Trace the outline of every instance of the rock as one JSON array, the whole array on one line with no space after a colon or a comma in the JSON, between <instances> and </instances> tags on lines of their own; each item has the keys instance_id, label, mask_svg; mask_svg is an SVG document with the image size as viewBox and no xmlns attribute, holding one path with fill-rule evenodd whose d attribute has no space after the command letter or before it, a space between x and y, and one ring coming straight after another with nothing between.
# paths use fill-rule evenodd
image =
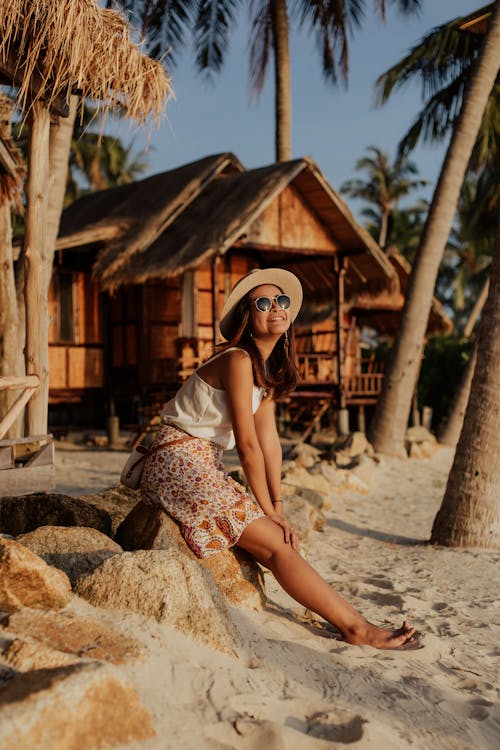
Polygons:
<instances>
[{"instance_id":1,"label":"rock","mask_svg":"<svg viewBox=\"0 0 500 750\"><path fill-rule=\"evenodd\" d=\"M284 510L285 516L290 525L296 532L302 542L306 542L311 530L324 531L326 520L324 514L317 508L313 506L300 496L296 495L286 499L284 506Z\"/></svg>"},{"instance_id":2,"label":"rock","mask_svg":"<svg viewBox=\"0 0 500 750\"><path fill-rule=\"evenodd\" d=\"M82 497L81 499L96 508L108 514L111 520L111 531L113 536L120 524L134 506L140 499L140 491L131 489L121 484L99 493ZM126 458L124 454L124 463Z\"/></svg>"},{"instance_id":3,"label":"rock","mask_svg":"<svg viewBox=\"0 0 500 750\"><path fill-rule=\"evenodd\" d=\"M432 443L438 443L435 437L429 430L422 426L414 426L407 429L406 436L406 441L409 443L422 443L428 441Z\"/></svg>"},{"instance_id":4,"label":"rock","mask_svg":"<svg viewBox=\"0 0 500 750\"><path fill-rule=\"evenodd\" d=\"M436 440L432 441L426 440L419 444L420 450L423 456L427 458L431 458L434 453L440 449L440 447Z\"/></svg>"},{"instance_id":5,"label":"rock","mask_svg":"<svg viewBox=\"0 0 500 750\"><path fill-rule=\"evenodd\" d=\"M331 504L325 495L315 490L294 485L285 486L287 497L297 495L305 500L314 507L320 510L330 508Z\"/></svg>"},{"instance_id":6,"label":"rock","mask_svg":"<svg viewBox=\"0 0 500 750\"><path fill-rule=\"evenodd\" d=\"M218 588L231 604L235 606L253 610L262 610L266 602L264 578L261 570L255 560L245 550L233 548L221 552L208 558L196 561L209 571Z\"/></svg>"},{"instance_id":7,"label":"rock","mask_svg":"<svg viewBox=\"0 0 500 750\"><path fill-rule=\"evenodd\" d=\"M22 639L11 633L5 631L0 633L0 659L2 663L12 668L15 672L26 672L37 669L49 669L82 662L80 658L73 654L65 653L33 639Z\"/></svg>"},{"instance_id":8,"label":"rock","mask_svg":"<svg viewBox=\"0 0 500 750\"><path fill-rule=\"evenodd\" d=\"M266 600L263 577L259 567L253 558L242 550L234 548L223 551L204 560L199 560L185 542L175 521L160 509L153 508L140 501L118 528L115 539L125 550L151 549L160 550L174 550L203 566L209 571L218 587L233 605L251 609L261 609Z\"/></svg>"},{"instance_id":9,"label":"rock","mask_svg":"<svg viewBox=\"0 0 500 750\"><path fill-rule=\"evenodd\" d=\"M350 469L350 473L360 480L371 490L373 489L376 483L377 463L365 453L355 458L355 465Z\"/></svg>"},{"instance_id":10,"label":"rock","mask_svg":"<svg viewBox=\"0 0 500 750\"><path fill-rule=\"evenodd\" d=\"M96 607L130 611L154 618L159 622L168 624L203 644L229 653L233 653L234 633L228 611L221 594L207 570L186 555L172 549L128 552L110 557L90 575L77 580L75 591Z\"/></svg>"},{"instance_id":11,"label":"rock","mask_svg":"<svg viewBox=\"0 0 500 750\"><path fill-rule=\"evenodd\" d=\"M333 463L323 461L316 467L326 479L339 491L349 490L363 494L368 494L370 489L368 485L364 480L357 476L351 471L337 468Z\"/></svg>"},{"instance_id":12,"label":"rock","mask_svg":"<svg viewBox=\"0 0 500 750\"><path fill-rule=\"evenodd\" d=\"M337 487L332 485L328 479L317 469L325 462L321 462L313 467L314 473L303 467L296 467L291 471L287 472L283 479L283 482L294 486L313 490L322 494L329 495L332 493L342 491Z\"/></svg>"},{"instance_id":13,"label":"rock","mask_svg":"<svg viewBox=\"0 0 500 750\"><path fill-rule=\"evenodd\" d=\"M111 531L111 519L108 513L103 509L98 508L82 499L61 494L53 493L41 493L16 497L9 496L0 497L0 531L16 536L30 532L41 526L78 526L91 527L109 535Z\"/></svg>"},{"instance_id":14,"label":"rock","mask_svg":"<svg viewBox=\"0 0 500 750\"><path fill-rule=\"evenodd\" d=\"M90 573L106 559L112 555L122 552L122 548L108 537L95 529L86 527L73 527L43 526L29 533L18 536L16 540L41 557L49 564L64 571L69 578L73 585L79 577Z\"/></svg>"},{"instance_id":15,"label":"rock","mask_svg":"<svg viewBox=\"0 0 500 750\"><path fill-rule=\"evenodd\" d=\"M39 750L92 750L146 740L155 735L149 712L141 703L129 680L113 666L100 662L88 662L57 667L37 669L24 673L16 673L2 689L2 705L0 709L0 748L35 748Z\"/></svg>"},{"instance_id":16,"label":"rock","mask_svg":"<svg viewBox=\"0 0 500 750\"><path fill-rule=\"evenodd\" d=\"M423 454L420 445L416 442L410 442L408 446L408 454L410 458L414 458L418 459L423 457Z\"/></svg>"},{"instance_id":17,"label":"rock","mask_svg":"<svg viewBox=\"0 0 500 750\"><path fill-rule=\"evenodd\" d=\"M40 609L57 609L66 605L71 597L71 584L65 573L50 566L38 556L22 545L15 541L0 539L0 609L8 611L16 610L25 606Z\"/></svg>"},{"instance_id":18,"label":"rock","mask_svg":"<svg viewBox=\"0 0 500 750\"><path fill-rule=\"evenodd\" d=\"M289 458L293 459L296 465L308 468L314 465L319 459L321 451L317 448L311 445L304 443L297 443L294 447L289 455Z\"/></svg>"},{"instance_id":19,"label":"rock","mask_svg":"<svg viewBox=\"0 0 500 750\"><path fill-rule=\"evenodd\" d=\"M339 451L348 456L356 456L366 452L372 452L373 448L368 441L365 434L361 432L352 432L350 434L336 438L331 449L332 453L339 452Z\"/></svg>"},{"instance_id":20,"label":"rock","mask_svg":"<svg viewBox=\"0 0 500 750\"><path fill-rule=\"evenodd\" d=\"M141 645L137 641L98 621L87 617L80 617L68 612L41 611L25 608L7 616L3 623L6 629L24 638L36 639L37 643L78 658L83 656L119 664L131 659L139 658L143 653Z\"/></svg>"}]
</instances>

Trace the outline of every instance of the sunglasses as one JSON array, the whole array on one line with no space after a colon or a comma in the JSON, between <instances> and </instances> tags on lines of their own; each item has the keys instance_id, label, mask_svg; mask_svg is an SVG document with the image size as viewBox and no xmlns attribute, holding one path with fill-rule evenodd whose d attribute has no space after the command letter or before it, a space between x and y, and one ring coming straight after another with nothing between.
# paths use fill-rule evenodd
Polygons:
<instances>
[{"instance_id":1,"label":"sunglasses","mask_svg":"<svg viewBox=\"0 0 500 750\"><path fill-rule=\"evenodd\" d=\"M285 294L279 294L273 297L264 296L260 296L252 300L256 307L260 312L267 312L271 310L273 301L276 301L278 307L284 310L289 309L291 304L291 300L289 296Z\"/></svg>"}]
</instances>

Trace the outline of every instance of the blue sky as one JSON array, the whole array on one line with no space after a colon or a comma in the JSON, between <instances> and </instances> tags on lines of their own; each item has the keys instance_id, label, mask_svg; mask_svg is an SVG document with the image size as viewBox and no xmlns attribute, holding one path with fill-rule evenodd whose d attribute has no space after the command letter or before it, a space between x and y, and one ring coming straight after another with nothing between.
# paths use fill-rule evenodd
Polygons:
<instances>
[{"instance_id":1,"label":"blue sky","mask_svg":"<svg viewBox=\"0 0 500 750\"><path fill-rule=\"evenodd\" d=\"M402 57L410 47L435 26L460 15L464 15L485 4L480 0L425 0L421 18L402 17L390 5L385 25L372 11L350 42L350 71L348 88L331 86L323 81L319 54L311 37L304 31L293 31L291 41L292 79L292 157L312 156L335 189L353 176L354 164L368 145L375 145L394 155L396 145L420 107L420 90L416 85L394 94L383 108L374 108L374 82L378 76ZM227 151L233 151L247 168L261 166L274 161L273 75L270 67L265 88L258 102L249 103L248 86L247 12L242 10L223 71L209 85L196 73L188 49L180 56L178 66L171 71L176 98L167 108L167 115L160 129L153 131L149 140L151 147L146 155L149 166L147 174L163 171L207 155ZM445 150L445 145L418 147L411 158L418 164L421 177L432 183L418 194L431 198ZM134 149L142 149L146 143L144 132L135 134ZM359 215L360 205L349 200L352 210ZM122 129L121 134L126 140L131 136Z\"/></svg>"}]
</instances>

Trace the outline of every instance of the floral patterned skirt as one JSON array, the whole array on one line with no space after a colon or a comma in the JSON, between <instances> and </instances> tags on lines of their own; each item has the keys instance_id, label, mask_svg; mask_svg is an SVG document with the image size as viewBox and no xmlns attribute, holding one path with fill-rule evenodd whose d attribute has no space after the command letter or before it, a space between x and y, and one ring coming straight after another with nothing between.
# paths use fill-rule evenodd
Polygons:
<instances>
[{"instance_id":1,"label":"floral patterned skirt","mask_svg":"<svg viewBox=\"0 0 500 750\"><path fill-rule=\"evenodd\" d=\"M241 485L230 477L222 462L223 449L215 443L199 438L194 438L159 449L147 458L141 480L141 497L144 502L155 507L161 507L180 524L182 534L189 546L198 557L205 558L236 544L244 530L253 520L264 516L260 506L252 499ZM153 445L186 437L185 433L170 425L161 425Z\"/></svg>"}]
</instances>

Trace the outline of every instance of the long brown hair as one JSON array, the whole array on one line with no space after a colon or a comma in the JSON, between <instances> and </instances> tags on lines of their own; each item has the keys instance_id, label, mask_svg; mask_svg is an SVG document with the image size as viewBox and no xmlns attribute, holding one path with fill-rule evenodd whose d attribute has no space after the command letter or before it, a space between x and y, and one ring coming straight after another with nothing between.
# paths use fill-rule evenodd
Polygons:
<instances>
[{"instance_id":1,"label":"long brown hair","mask_svg":"<svg viewBox=\"0 0 500 750\"><path fill-rule=\"evenodd\" d=\"M287 332L278 339L265 366L255 342L249 326L250 314L250 294L254 290L250 290L240 301L236 307L234 317L240 320L240 324L229 341L216 347L220 352L233 347L244 349L251 358L253 374L255 384L270 391L274 400L291 392L296 386L298 378L298 370L296 362L296 353L295 336L293 324L291 324Z\"/></svg>"}]
</instances>

